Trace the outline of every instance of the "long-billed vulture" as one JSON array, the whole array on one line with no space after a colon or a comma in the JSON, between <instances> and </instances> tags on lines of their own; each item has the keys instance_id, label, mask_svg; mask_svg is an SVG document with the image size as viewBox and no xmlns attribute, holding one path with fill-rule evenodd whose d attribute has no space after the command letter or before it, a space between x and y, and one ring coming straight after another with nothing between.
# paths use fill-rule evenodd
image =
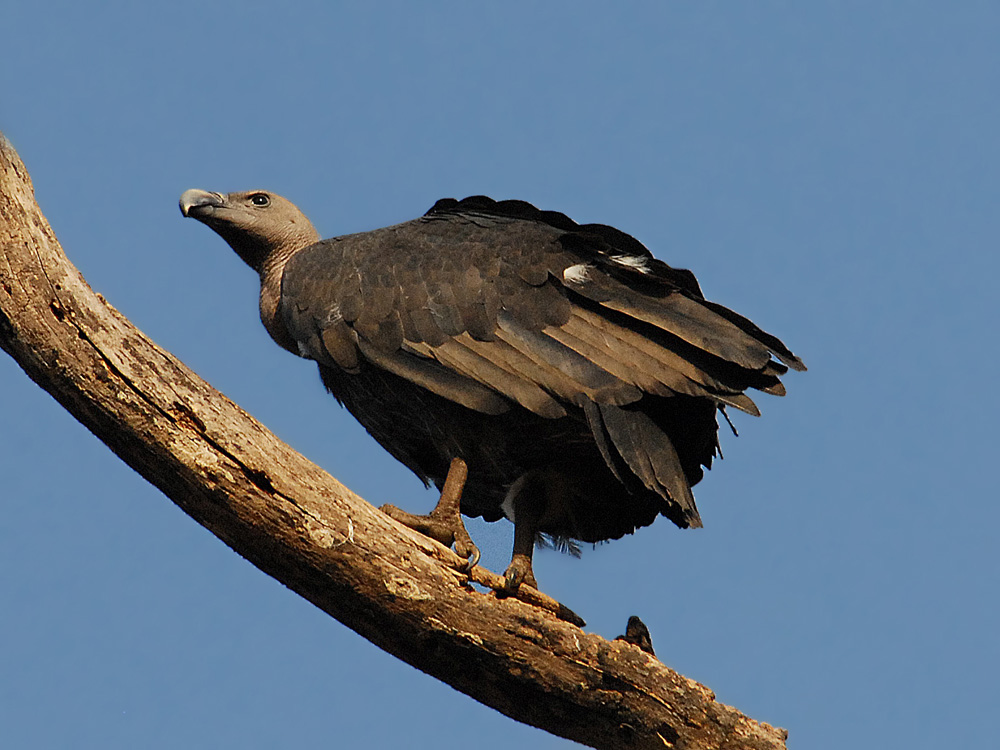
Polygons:
<instances>
[{"instance_id":1,"label":"long-billed vulture","mask_svg":"<svg viewBox=\"0 0 1000 750\"><path fill-rule=\"evenodd\" d=\"M717 412L730 407L759 415L748 388L783 396L780 375L805 365L779 340L739 314L705 299L693 274L659 261L635 238L606 225L576 223L561 213L540 210L525 202L478 197L440 200L419 219L372 231L322 240L308 219L289 201L265 190L223 194L189 189L180 198L181 212L213 228L260 277L260 318L273 339L288 351L317 362L323 383L385 449L423 480L444 489L438 506L429 516L415 516L387 505L390 515L450 545L473 562L479 558L458 513L493 521L505 516L515 523L513 556L504 580L508 592L535 581L530 562L536 538L593 543L620 537L664 515L681 528L702 526L691 490L719 450Z\"/></svg>"}]
</instances>

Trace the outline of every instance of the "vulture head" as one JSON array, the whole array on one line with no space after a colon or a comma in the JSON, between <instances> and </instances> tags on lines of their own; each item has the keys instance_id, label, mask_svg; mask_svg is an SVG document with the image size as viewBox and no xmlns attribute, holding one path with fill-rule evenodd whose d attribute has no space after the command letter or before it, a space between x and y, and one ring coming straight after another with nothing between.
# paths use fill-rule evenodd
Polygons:
<instances>
[{"instance_id":1,"label":"vulture head","mask_svg":"<svg viewBox=\"0 0 1000 750\"><path fill-rule=\"evenodd\" d=\"M181 195L179 203L182 214L206 224L223 238L249 266L260 274L264 273L271 264L285 259L297 250L319 241L321 237L310 221L293 203L274 193L260 190L228 193L224 194L189 188Z\"/></svg>"}]
</instances>

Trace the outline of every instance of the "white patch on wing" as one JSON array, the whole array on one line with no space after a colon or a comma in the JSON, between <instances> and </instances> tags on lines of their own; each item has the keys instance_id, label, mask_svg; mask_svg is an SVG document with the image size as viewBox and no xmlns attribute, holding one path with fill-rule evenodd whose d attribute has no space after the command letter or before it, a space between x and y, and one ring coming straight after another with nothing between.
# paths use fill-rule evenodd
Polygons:
<instances>
[{"instance_id":1,"label":"white patch on wing","mask_svg":"<svg viewBox=\"0 0 1000 750\"><path fill-rule=\"evenodd\" d=\"M514 503L515 498L522 492L528 474L524 474L512 483L507 492L501 504L501 508L504 514L511 522L515 522Z\"/></svg>"},{"instance_id":2,"label":"white patch on wing","mask_svg":"<svg viewBox=\"0 0 1000 750\"><path fill-rule=\"evenodd\" d=\"M575 284L582 284L588 280L588 274L592 267L590 264L577 264L566 268L563 272L563 277L565 281Z\"/></svg>"},{"instance_id":3,"label":"white patch on wing","mask_svg":"<svg viewBox=\"0 0 1000 750\"><path fill-rule=\"evenodd\" d=\"M611 257L612 261L620 265L629 267L642 273L650 274L649 258L643 256L633 255L616 255Z\"/></svg>"},{"instance_id":4,"label":"white patch on wing","mask_svg":"<svg viewBox=\"0 0 1000 750\"><path fill-rule=\"evenodd\" d=\"M297 345L299 354L302 358L312 359L310 351L305 343L301 341L296 341Z\"/></svg>"}]
</instances>

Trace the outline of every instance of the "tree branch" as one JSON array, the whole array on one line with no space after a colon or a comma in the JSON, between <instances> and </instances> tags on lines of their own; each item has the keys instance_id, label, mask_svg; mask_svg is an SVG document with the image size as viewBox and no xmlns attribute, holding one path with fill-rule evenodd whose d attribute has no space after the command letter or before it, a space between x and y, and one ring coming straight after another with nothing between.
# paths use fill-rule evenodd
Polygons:
<instances>
[{"instance_id":1,"label":"tree branch","mask_svg":"<svg viewBox=\"0 0 1000 750\"><path fill-rule=\"evenodd\" d=\"M66 258L35 201L30 179L18 156L0 134L0 344L30 376L128 464L242 556L384 650L512 718L596 748L784 748L785 731L755 721L718 702L707 688L678 674L631 644L607 641L532 605L475 591L457 569L461 561L450 550L392 521L296 452L149 339L91 289Z\"/></svg>"}]
</instances>

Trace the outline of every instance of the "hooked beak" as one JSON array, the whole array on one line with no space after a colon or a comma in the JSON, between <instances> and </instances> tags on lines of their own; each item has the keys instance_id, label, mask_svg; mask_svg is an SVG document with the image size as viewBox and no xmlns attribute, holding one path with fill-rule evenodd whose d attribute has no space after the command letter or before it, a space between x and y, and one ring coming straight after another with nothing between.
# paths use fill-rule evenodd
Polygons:
<instances>
[{"instance_id":1,"label":"hooked beak","mask_svg":"<svg viewBox=\"0 0 1000 750\"><path fill-rule=\"evenodd\" d=\"M211 214L215 209L225 205L224 195L197 189L190 189L183 192L179 201L179 206L183 216L199 219Z\"/></svg>"}]
</instances>

